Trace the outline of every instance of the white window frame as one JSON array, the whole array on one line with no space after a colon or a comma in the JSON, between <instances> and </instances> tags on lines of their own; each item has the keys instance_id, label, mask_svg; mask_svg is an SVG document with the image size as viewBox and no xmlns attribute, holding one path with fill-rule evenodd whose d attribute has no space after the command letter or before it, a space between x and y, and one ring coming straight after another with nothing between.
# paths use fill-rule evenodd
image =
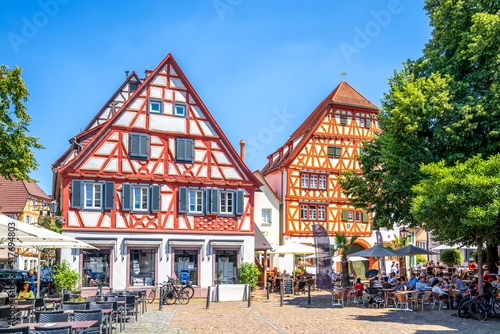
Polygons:
<instances>
[{"instance_id":1,"label":"white window frame","mask_svg":"<svg viewBox=\"0 0 500 334\"><path fill-rule=\"evenodd\" d=\"M301 219L305 219L307 220L309 216L308 210L309 211L308 205L301 205Z\"/></svg>"},{"instance_id":2,"label":"white window frame","mask_svg":"<svg viewBox=\"0 0 500 334\"><path fill-rule=\"evenodd\" d=\"M187 106L186 104L178 103L174 103L173 108L173 116L178 117L182 117L186 118L187 114ZM177 108L182 108L183 112L181 114L177 113Z\"/></svg>"},{"instance_id":3,"label":"white window frame","mask_svg":"<svg viewBox=\"0 0 500 334\"><path fill-rule=\"evenodd\" d=\"M191 214L203 214L204 193L204 191L200 189L193 189L189 191L188 206L188 212ZM194 210L190 209L192 204L193 204L195 208ZM195 202L196 203L192 203L192 202L193 198ZM192 194L194 194L194 197L192 197Z\"/></svg>"},{"instance_id":4,"label":"white window frame","mask_svg":"<svg viewBox=\"0 0 500 334\"><path fill-rule=\"evenodd\" d=\"M272 209L268 208L262 208L261 213L261 221L262 223L271 224L272 222Z\"/></svg>"},{"instance_id":5,"label":"white window frame","mask_svg":"<svg viewBox=\"0 0 500 334\"><path fill-rule=\"evenodd\" d=\"M309 207L309 219L312 220L317 220L317 207L316 205L312 205L310 206Z\"/></svg>"},{"instance_id":6,"label":"white window frame","mask_svg":"<svg viewBox=\"0 0 500 334\"><path fill-rule=\"evenodd\" d=\"M354 220L354 211L350 210L348 212L348 220L349 222L353 222Z\"/></svg>"},{"instance_id":7,"label":"white window frame","mask_svg":"<svg viewBox=\"0 0 500 334\"><path fill-rule=\"evenodd\" d=\"M147 186L134 186L133 189L133 201L132 203L134 212L148 212L149 210L149 187ZM140 189L140 195L139 193L140 198L139 200L140 208L136 208L136 189ZM146 208L143 208L143 207L145 203Z\"/></svg>"},{"instance_id":8,"label":"white window frame","mask_svg":"<svg viewBox=\"0 0 500 334\"><path fill-rule=\"evenodd\" d=\"M319 178L319 189L327 189L327 176L325 175L320 175Z\"/></svg>"},{"instance_id":9,"label":"white window frame","mask_svg":"<svg viewBox=\"0 0 500 334\"><path fill-rule=\"evenodd\" d=\"M307 174L302 174L301 177L301 187L304 188L309 188L309 175Z\"/></svg>"},{"instance_id":10,"label":"white window frame","mask_svg":"<svg viewBox=\"0 0 500 334\"><path fill-rule=\"evenodd\" d=\"M220 194L220 199L219 204L220 202L219 209L219 213L222 214L231 214L231 216L234 212L234 192L232 191L221 191Z\"/></svg>"},{"instance_id":11,"label":"white window frame","mask_svg":"<svg viewBox=\"0 0 500 334\"><path fill-rule=\"evenodd\" d=\"M85 182L84 185L84 209L89 210L99 210L102 208L103 202L103 184L98 182ZM88 197L87 196L87 186L92 186L92 205L88 205L87 202ZM96 187L99 187L99 205L95 204L97 203L96 198Z\"/></svg>"},{"instance_id":12,"label":"white window frame","mask_svg":"<svg viewBox=\"0 0 500 334\"><path fill-rule=\"evenodd\" d=\"M362 222L362 212L360 211L356 211L355 216L356 214L356 222Z\"/></svg>"},{"instance_id":13,"label":"white window frame","mask_svg":"<svg viewBox=\"0 0 500 334\"><path fill-rule=\"evenodd\" d=\"M324 206L318 206L318 218L316 219L321 220L326 220L326 207Z\"/></svg>"},{"instance_id":14,"label":"white window frame","mask_svg":"<svg viewBox=\"0 0 500 334\"><path fill-rule=\"evenodd\" d=\"M318 175L310 175L310 188L317 189L318 187Z\"/></svg>"}]
</instances>

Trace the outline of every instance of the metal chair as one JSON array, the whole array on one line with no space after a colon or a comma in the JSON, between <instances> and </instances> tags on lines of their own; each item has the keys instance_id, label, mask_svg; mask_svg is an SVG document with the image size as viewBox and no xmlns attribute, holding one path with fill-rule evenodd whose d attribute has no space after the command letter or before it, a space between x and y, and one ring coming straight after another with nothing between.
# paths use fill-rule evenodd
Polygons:
<instances>
[{"instance_id":1,"label":"metal chair","mask_svg":"<svg viewBox=\"0 0 500 334\"><path fill-rule=\"evenodd\" d=\"M432 292L434 299L433 308L433 310L435 306L439 301L439 306L438 310L441 310L443 302L446 303L448 303L448 308L450 308L450 300L448 295L440 295L440 294L436 292Z\"/></svg>"},{"instance_id":2,"label":"metal chair","mask_svg":"<svg viewBox=\"0 0 500 334\"><path fill-rule=\"evenodd\" d=\"M42 323L63 322L68 322L70 314L69 313L65 313L62 311L56 311L56 313L43 313L39 315L39 319L38 322Z\"/></svg>"},{"instance_id":3,"label":"metal chair","mask_svg":"<svg viewBox=\"0 0 500 334\"><path fill-rule=\"evenodd\" d=\"M408 296L407 294L400 293L396 293L396 298L398 303L397 303L395 311L396 310L397 312L398 306L403 305L404 305L404 308L399 309L406 312L408 311L412 311L412 310L408 308L409 301Z\"/></svg>"},{"instance_id":4,"label":"metal chair","mask_svg":"<svg viewBox=\"0 0 500 334\"><path fill-rule=\"evenodd\" d=\"M75 310L74 315L74 321L89 321L96 320L97 322L91 327L78 333L86 333L84 334L96 333L101 334L103 327L103 321L104 319L102 311L98 310Z\"/></svg>"},{"instance_id":5,"label":"metal chair","mask_svg":"<svg viewBox=\"0 0 500 334\"><path fill-rule=\"evenodd\" d=\"M113 305L114 307L114 303L112 302L98 302L100 303L90 304L90 310L100 310L109 309L114 310ZM103 321L105 325L106 327L108 323L108 318L109 320L113 319L113 317L114 311L112 311L111 315L109 315L103 314ZM112 325L110 320L109 324L111 327L112 329Z\"/></svg>"},{"instance_id":6,"label":"metal chair","mask_svg":"<svg viewBox=\"0 0 500 334\"><path fill-rule=\"evenodd\" d=\"M62 309L63 311L70 310L86 310L87 306L88 305L84 302L82 303L66 303L62 305Z\"/></svg>"},{"instance_id":7,"label":"metal chair","mask_svg":"<svg viewBox=\"0 0 500 334\"><path fill-rule=\"evenodd\" d=\"M101 298L99 297L86 297L85 300L85 302L94 302L101 301Z\"/></svg>"},{"instance_id":8,"label":"metal chair","mask_svg":"<svg viewBox=\"0 0 500 334\"><path fill-rule=\"evenodd\" d=\"M64 312L61 310L50 310L48 311L35 311L34 314L35 318L35 322L39 322L40 315L43 314L60 314Z\"/></svg>"},{"instance_id":9,"label":"metal chair","mask_svg":"<svg viewBox=\"0 0 500 334\"><path fill-rule=\"evenodd\" d=\"M45 310L46 310L46 306L44 301L43 298L36 298L34 302L34 309L38 311L42 309Z\"/></svg>"},{"instance_id":10,"label":"metal chair","mask_svg":"<svg viewBox=\"0 0 500 334\"><path fill-rule=\"evenodd\" d=\"M29 327L30 326L24 326L26 327L10 328L0 328L0 333L3 334L30 334Z\"/></svg>"},{"instance_id":11,"label":"metal chair","mask_svg":"<svg viewBox=\"0 0 500 334\"><path fill-rule=\"evenodd\" d=\"M335 289L333 295L332 306L339 306L344 307L344 302L343 295L344 291L342 290Z\"/></svg>"},{"instance_id":12,"label":"metal chair","mask_svg":"<svg viewBox=\"0 0 500 334\"><path fill-rule=\"evenodd\" d=\"M72 326L67 326L53 327L51 328L49 327L35 326L33 331L30 332L30 334L70 334L72 330Z\"/></svg>"},{"instance_id":13,"label":"metal chair","mask_svg":"<svg viewBox=\"0 0 500 334\"><path fill-rule=\"evenodd\" d=\"M33 306L26 311L22 311L20 312L21 318L21 323L23 323L24 318L27 318L28 321L31 321L33 309L35 301L35 299L23 299L25 300L20 300L17 302L19 306L20 305L29 305ZM27 312L26 316L24 316L24 312Z\"/></svg>"},{"instance_id":14,"label":"metal chair","mask_svg":"<svg viewBox=\"0 0 500 334\"><path fill-rule=\"evenodd\" d=\"M138 306L138 304L136 300L136 296L134 295L126 295L125 298L125 313L127 317L130 314L132 314L132 316L135 316L135 321L137 321L138 316L137 312Z\"/></svg>"},{"instance_id":15,"label":"metal chair","mask_svg":"<svg viewBox=\"0 0 500 334\"><path fill-rule=\"evenodd\" d=\"M113 303L113 308L116 315L116 321L118 321L120 325L120 331L122 331L125 327L125 322L124 315L125 305L119 305L118 302L121 301L125 301L125 297L105 297L107 298L107 302L109 302Z\"/></svg>"}]
</instances>

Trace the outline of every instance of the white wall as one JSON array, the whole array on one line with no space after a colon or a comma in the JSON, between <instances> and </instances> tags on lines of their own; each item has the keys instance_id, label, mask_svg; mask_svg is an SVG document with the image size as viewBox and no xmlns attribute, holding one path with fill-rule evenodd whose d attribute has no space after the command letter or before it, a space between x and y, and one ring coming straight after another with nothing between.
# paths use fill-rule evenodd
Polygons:
<instances>
[{"instance_id":1,"label":"white wall","mask_svg":"<svg viewBox=\"0 0 500 334\"><path fill-rule=\"evenodd\" d=\"M254 212L254 221L270 243L274 245L279 245L280 235L279 230L280 218L279 209L280 201L276 197L271 189L267 185L263 178L260 174L256 173L257 178L262 182L262 186L260 187L260 191L255 191ZM271 209L271 223L262 223L262 209Z\"/></svg>"}]
</instances>

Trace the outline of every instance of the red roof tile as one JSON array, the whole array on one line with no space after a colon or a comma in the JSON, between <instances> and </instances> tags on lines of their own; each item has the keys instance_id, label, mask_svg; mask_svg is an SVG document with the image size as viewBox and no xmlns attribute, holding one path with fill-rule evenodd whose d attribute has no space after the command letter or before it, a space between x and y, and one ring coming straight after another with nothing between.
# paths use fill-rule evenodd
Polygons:
<instances>
[{"instance_id":1,"label":"red roof tile","mask_svg":"<svg viewBox=\"0 0 500 334\"><path fill-rule=\"evenodd\" d=\"M0 203L1 209L4 213L13 212L22 212L25 206L28 196L30 195L50 200L50 197L35 183L30 183L26 181L13 180L13 181L8 180L0 176Z\"/></svg>"}]
</instances>

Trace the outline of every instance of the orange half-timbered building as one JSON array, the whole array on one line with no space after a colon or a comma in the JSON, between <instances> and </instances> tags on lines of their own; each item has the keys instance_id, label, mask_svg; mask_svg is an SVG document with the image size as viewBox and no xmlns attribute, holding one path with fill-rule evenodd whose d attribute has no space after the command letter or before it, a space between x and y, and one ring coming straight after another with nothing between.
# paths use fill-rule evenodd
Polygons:
<instances>
[{"instance_id":1,"label":"orange half-timbered building","mask_svg":"<svg viewBox=\"0 0 500 334\"><path fill-rule=\"evenodd\" d=\"M210 285L216 282L234 283L240 261L253 262L253 228L254 190L261 184L244 164L170 54L152 71L146 71L146 78L141 79L133 72L84 130L70 141L70 147L54 164L54 197L58 199L65 219L63 232L99 247L99 251L64 252L63 257L71 262L82 274L82 288L89 290L101 285L117 289L151 286L156 282L164 281L169 276L191 281L198 287Z\"/></svg>"},{"instance_id":2,"label":"orange half-timbered building","mask_svg":"<svg viewBox=\"0 0 500 334\"><path fill-rule=\"evenodd\" d=\"M318 106L291 136L289 140L275 152L268 156L268 162L262 171L266 181L284 204L282 219L283 243L292 239L305 243L313 243L311 224L322 224L332 237L337 233L342 233L348 236L359 235L357 250L368 248L375 243L376 239L371 227L371 213L353 207L339 185L338 177L343 170L353 170L361 173L357 156L363 153L362 141L372 139L375 132L380 131L377 117L378 108L343 80Z\"/></svg>"}]
</instances>

